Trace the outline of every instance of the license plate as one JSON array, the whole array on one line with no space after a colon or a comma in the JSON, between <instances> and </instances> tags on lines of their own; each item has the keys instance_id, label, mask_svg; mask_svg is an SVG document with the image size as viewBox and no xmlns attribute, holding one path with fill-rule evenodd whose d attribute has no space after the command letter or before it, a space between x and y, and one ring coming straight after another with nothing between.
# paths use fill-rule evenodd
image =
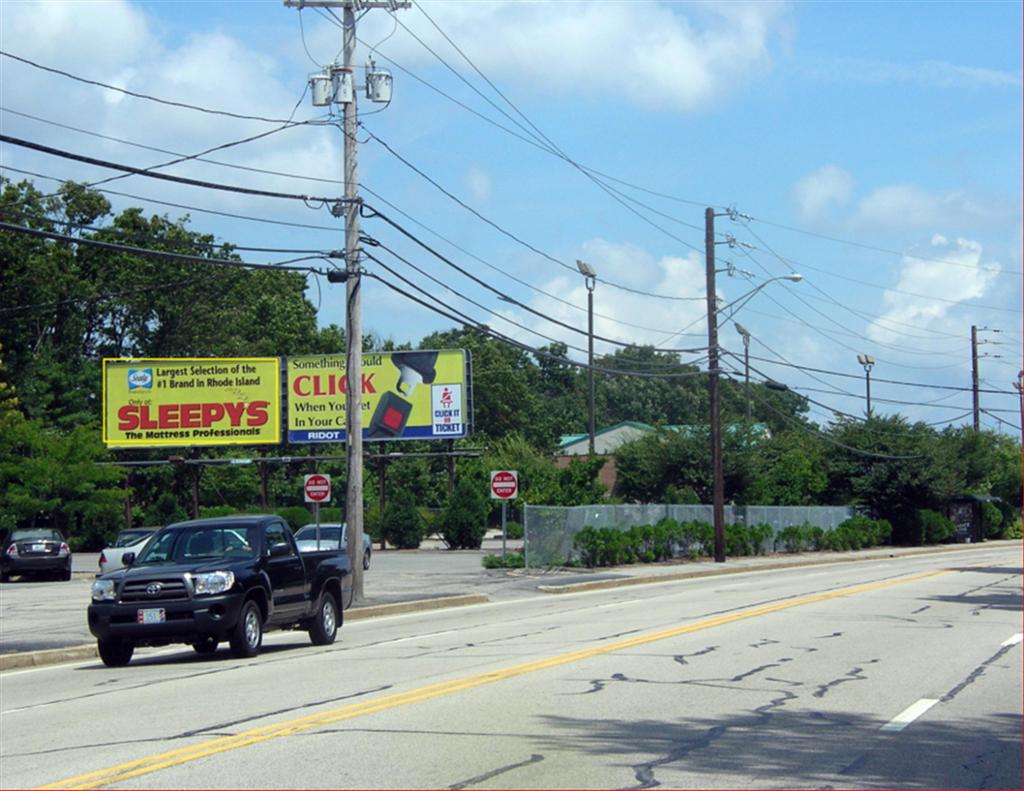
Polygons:
<instances>
[{"instance_id":1,"label":"license plate","mask_svg":"<svg viewBox=\"0 0 1024 791\"><path fill-rule=\"evenodd\" d=\"M154 608L152 609L141 609L137 610L137 622L140 624L151 624L162 623L166 621L165 609L161 608L158 609Z\"/></svg>"},{"instance_id":2,"label":"license plate","mask_svg":"<svg viewBox=\"0 0 1024 791\"><path fill-rule=\"evenodd\" d=\"M43 552L47 549L44 544L33 544L31 550L31 551L36 552Z\"/></svg>"}]
</instances>

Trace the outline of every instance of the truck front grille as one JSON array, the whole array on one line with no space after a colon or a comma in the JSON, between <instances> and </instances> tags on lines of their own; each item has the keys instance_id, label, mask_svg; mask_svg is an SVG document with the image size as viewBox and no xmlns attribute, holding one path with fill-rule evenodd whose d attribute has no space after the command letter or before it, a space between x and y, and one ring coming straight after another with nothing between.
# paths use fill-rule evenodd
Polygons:
<instances>
[{"instance_id":1,"label":"truck front grille","mask_svg":"<svg viewBox=\"0 0 1024 791\"><path fill-rule=\"evenodd\" d=\"M121 602L152 602L174 600L186 600L190 597L184 581L181 577L134 581L132 580L125 582L121 592Z\"/></svg>"}]
</instances>

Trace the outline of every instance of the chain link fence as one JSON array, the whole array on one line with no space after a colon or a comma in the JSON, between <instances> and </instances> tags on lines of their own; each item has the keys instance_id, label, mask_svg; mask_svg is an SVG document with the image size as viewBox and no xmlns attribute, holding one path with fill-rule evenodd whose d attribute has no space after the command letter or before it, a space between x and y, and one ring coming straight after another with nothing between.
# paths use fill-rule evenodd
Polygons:
<instances>
[{"instance_id":1,"label":"chain link fence","mask_svg":"<svg viewBox=\"0 0 1024 791\"><path fill-rule=\"evenodd\" d=\"M713 520L712 505L695 505L595 505L570 507L526 505L523 509L525 565L532 568L564 565L578 555L574 547L574 536L585 527L606 527L625 531L634 526L655 524L666 517L680 522L699 521L711 524ZM832 529L855 514L855 509L845 506L746 506L726 505L724 521L728 524L740 523L749 526L768 523L773 529L773 534L764 547L765 551L775 551L775 538L784 527L806 523L827 530ZM677 554L682 554L684 547L677 547Z\"/></svg>"}]
</instances>

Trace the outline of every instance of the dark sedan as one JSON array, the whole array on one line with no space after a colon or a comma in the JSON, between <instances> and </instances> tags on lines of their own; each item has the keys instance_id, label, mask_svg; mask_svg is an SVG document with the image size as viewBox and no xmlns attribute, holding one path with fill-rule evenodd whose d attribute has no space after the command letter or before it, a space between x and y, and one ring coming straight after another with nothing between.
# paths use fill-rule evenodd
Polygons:
<instances>
[{"instance_id":1,"label":"dark sedan","mask_svg":"<svg viewBox=\"0 0 1024 791\"><path fill-rule=\"evenodd\" d=\"M0 555L0 582L7 582L11 576L52 576L66 581L72 578L72 553L61 532L51 528L14 529L4 541Z\"/></svg>"}]
</instances>

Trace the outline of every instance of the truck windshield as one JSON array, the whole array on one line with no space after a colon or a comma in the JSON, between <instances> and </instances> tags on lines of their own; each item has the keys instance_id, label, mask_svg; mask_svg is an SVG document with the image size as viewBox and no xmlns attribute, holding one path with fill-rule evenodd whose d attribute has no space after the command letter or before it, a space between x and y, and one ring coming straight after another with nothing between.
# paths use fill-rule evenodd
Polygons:
<instances>
[{"instance_id":1,"label":"truck windshield","mask_svg":"<svg viewBox=\"0 0 1024 791\"><path fill-rule=\"evenodd\" d=\"M203 525L202 527L167 530L155 537L143 550L136 561L136 565L172 562L185 563L222 558L229 559L240 559L254 556L258 529L254 527Z\"/></svg>"}]
</instances>

